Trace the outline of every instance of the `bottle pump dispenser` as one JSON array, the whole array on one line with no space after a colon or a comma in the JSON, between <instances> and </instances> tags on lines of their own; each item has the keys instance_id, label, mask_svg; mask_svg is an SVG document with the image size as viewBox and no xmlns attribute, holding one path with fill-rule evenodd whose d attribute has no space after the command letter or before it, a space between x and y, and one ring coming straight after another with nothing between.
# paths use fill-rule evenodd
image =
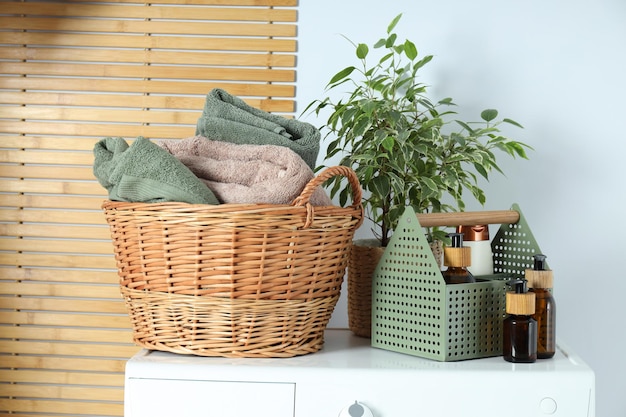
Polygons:
<instances>
[{"instance_id":1,"label":"bottle pump dispenser","mask_svg":"<svg viewBox=\"0 0 626 417\"><path fill-rule=\"evenodd\" d=\"M444 265L449 267L442 272L444 279L447 284L452 284L471 283L475 282L474 276L469 272L467 268L471 263L471 248L467 247L463 247L463 234L459 233L451 233L447 235L451 238L451 246L445 247L444 250Z\"/></svg>"}]
</instances>

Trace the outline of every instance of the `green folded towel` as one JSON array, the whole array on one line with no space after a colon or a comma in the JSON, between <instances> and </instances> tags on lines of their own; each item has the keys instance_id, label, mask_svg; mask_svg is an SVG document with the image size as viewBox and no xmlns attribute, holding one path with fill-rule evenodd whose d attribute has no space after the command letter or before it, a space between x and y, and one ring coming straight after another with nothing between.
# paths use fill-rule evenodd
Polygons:
<instances>
[{"instance_id":1,"label":"green folded towel","mask_svg":"<svg viewBox=\"0 0 626 417\"><path fill-rule=\"evenodd\" d=\"M278 145L288 147L299 155L311 169L315 168L320 146L321 135L318 129L308 123L272 114L248 105L241 99L232 95L221 89L214 89L207 95L203 112L197 123L196 135L203 136L211 140L222 141L238 144L269 145Z\"/></svg>"},{"instance_id":2,"label":"green folded towel","mask_svg":"<svg viewBox=\"0 0 626 417\"><path fill-rule=\"evenodd\" d=\"M94 146L94 153L95 159L93 169L94 174L102 186L108 190L110 199L116 201L141 202L164 202L169 201L184 202L194 204L220 204L211 190L184 165L175 157L154 143L140 136L129 146L125 140L119 137L115 138L108 137L101 140Z\"/></svg>"}]
</instances>

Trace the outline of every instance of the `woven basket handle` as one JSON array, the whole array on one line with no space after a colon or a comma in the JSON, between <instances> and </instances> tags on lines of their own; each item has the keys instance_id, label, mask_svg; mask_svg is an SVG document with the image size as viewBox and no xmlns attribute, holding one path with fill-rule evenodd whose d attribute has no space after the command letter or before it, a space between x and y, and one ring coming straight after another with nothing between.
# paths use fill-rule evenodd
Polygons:
<instances>
[{"instance_id":1,"label":"woven basket handle","mask_svg":"<svg viewBox=\"0 0 626 417\"><path fill-rule=\"evenodd\" d=\"M317 188L330 178L337 176L343 176L347 178L352 190L352 198L353 202L351 207L358 207L361 205L362 193L359 181L355 173L351 168L344 166L335 166L326 168L315 177L309 181L300 194L291 204L295 206L304 206L308 204L313 193Z\"/></svg>"}]
</instances>

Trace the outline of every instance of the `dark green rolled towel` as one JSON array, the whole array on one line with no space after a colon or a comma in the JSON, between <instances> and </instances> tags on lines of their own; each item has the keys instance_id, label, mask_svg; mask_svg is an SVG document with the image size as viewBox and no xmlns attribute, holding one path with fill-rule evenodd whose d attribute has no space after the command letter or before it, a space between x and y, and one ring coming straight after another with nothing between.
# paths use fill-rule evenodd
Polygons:
<instances>
[{"instance_id":1,"label":"dark green rolled towel","mask_svg":"<svg viewBox=\"0 0 626 417\"><path fill-rule=\"evenodd\" d=\"M308 123L275 115L253 107L247 104L241 99L232 95L221 89L214 89L207 95L203 112L197 123L196 135L203 136L211 140L222 141L238 144L269 145L278 145L288 147L300 156L311 169L315 168L320 146L321 135L318 129Z\"/></svg>"},{"instance_id":2,"label":"dark green rolled towel","mask_svg":"<svg viewBox=\"0 0 626 417\"><path fill-rule=\"evenodd\" d=\"M102 186L108 190L110 199L116 201L143 202L147 203L173 201L194 204L220 204L211 190L182 163L175 157L151 141L140 136L130 145L122 138L118 137L114 138L109 137L101 140L94 147L94 163L93 170L94 174Z\"/></svg>"}]
</instances>

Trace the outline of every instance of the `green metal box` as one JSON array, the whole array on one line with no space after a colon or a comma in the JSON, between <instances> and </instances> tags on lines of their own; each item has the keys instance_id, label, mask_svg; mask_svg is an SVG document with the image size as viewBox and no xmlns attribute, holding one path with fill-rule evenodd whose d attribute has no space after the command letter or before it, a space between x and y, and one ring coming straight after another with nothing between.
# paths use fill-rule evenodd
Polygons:
<instances>
[{"instance_id":1,"label":"green metal box","mask_svg":"<svg viewBox=\"0 0 626 417\"><path fill-rule=\"evenodd\" d=\"M533 255L541 251L517 206L511 208L519 213L519 221L514 224L502 224L492 241L492 250L494 254L494 275L477 277L477 283L446 285L415 212L411 207L407 207L374 273L372 280L372 328L371 345L375 347L440 361L455 361L502 355L502 322L505 316L505 295L509 278L523 278L525 269L533 267Z\"/></svg>"}]
</instances>

